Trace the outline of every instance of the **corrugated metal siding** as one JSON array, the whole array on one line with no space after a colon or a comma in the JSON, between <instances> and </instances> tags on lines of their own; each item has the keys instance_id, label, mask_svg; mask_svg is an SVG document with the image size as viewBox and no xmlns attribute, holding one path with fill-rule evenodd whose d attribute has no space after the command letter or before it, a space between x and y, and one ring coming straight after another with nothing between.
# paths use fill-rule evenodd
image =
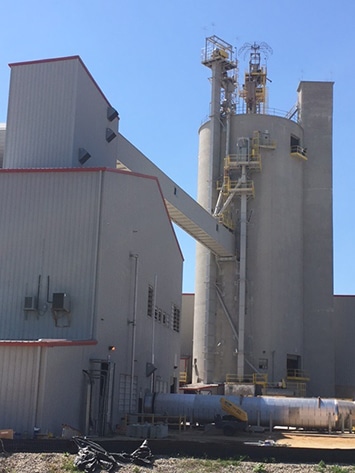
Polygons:
<instances>
[{"instance_id":1,"label":"corrugated metal siding","mask_svg":"<svg viewBox=\"0 0 355 473\"><path fill-rule=\"evenodd\" d=\"M107 118L107 101L78 57L49 61L12 65L7 130L7 144L4 162L4 167L9 168L50 167L82 167L78 160L79 148L83 148L89 152L92 157L85 163L85 167L100 166L115 167L117 152L117 138L109 143L106 140L106 129L110 127L117 135L118 123L117 118L110 122Z\"/></svg>"},{"instance_id":2,"label":"corrugated metal siding","mask_svg":"<svg viewBox=\"0 0 355 473\"><path fill-rule=\"evenodd\" d=\"M3 162L5 146L6 128L5 124L0 124L0 168L4 167L3 166Z\"/></svg>"},{"instance_id":3,"label":"corrugated metal siding","mask_svg":"<svg viewBox=\"0 0 355 473\"><path fill-rule=\"evenodd\" d=\"M7 142L4 160L4 168L51 167L71 167L75 113L75 108L77 89L77 76L79 64L78 60L71 60L13 66L11 72L10 90L7 125Z\"/></svg>"},{"instance_id":4,"label":"corrugated metal siding","mask_svg":"<svg viewBox=\"0 0 355 473\"><path fill-rule=\"evenodd\" d=\"M5 346L0 344L0 425L1 429L11 428L24 437L33 435L33 427L38 426L43 433L50 432L57 436L61 435L62 424L66 423L82 429L84 418L85 390L83 389L87 381L81 370L89 368L89 352L92 348L85 346L75 346L55 347L35 346L25 343L21 346Z\"/></svg>"},{"instance_id":5,"label":"corrugated metal siding","mask_svg":"<svg viewBox=\"0 0 355 473\"><path fill-rule=\"evenodd\" d=\"M119 361L118 374L131 373L132 324L127 324L134 316L134 300L135 262L130 254L138 254L138 290L136 336L136 354L135 373L138 377L142 391L150 387L150 379L145 376L146 363L152 359L152 351L153 325L155 332L155 359L159 369L156 374L170 385L171 378L174 374L174 366L178 363L180 352L180 336L170 325L153 320L147 314L148 284L153 285L157 276L156 306L170 317L173 303L181 309L182 257L156 181L129 173L125 175L112 172L105 173L103 198L102 227L100 242L100 280L98 300L97 327L97 337L105 345L116 345L117 349L111 357Z\"/></svg>"},{"instance_id":6,"label":"corrugated metal siding","mask_svg":"<svg viewBox=\"0 0 355 473\"><path fill-rule=\"evenodd\" d=\"M56 436L61 434L62 424L68 424L83 431L86 395L86 389L88 380L83 373L83 369L88 370L90 366L89 362L91 347L79 346L73 346L71 347L52 347L46 349L46 362L41 381L41 391L39 394L39 407L37 422L43 431L53 432Z\"/></svg>"},{"instance_id":7,"label":"corrugated metal siding","mask_svg":"<svg viewBox=\"0 0 355 473\"><path fill-rule=\"evenodd\" d=\"M116 168L116 161L118 154L118 141L117 137L110 142L106 142L106 129L109 128L117 134L118 126L118 120L117 118L110 122L107 117L108 104L95 84L84 68L80 67L78 71L78 84L76 108L76 115L73 150L73 158L72 167L78 167L78 148L84 148L90 153L91 157L84 165L84 167L103 166L112 168Z\"/></svg>"},{"instance_id":8,"label":"corrugated metal siding","mask_svg":"<svg viewBox=\"0 0 355 473\"><path fill-rule=\"evenodd\" d=\"M23 433L26 431L30 434L34 426L34 417L36 409L36 393L38 378L39 347L9 347L0 346L0 412L1 428L4 429L10 428Z\"/></svg>"},{"instance_id":9,"label":"corrugated metal siding","mask_svg":"<svg viewBox=\"0 0 355 473\"><path fill-rule=\"evenodd\" d=\"M0 217L0 339L27 339L50 338L86 339L91 338L93 292L94 288L97 240L100 172L28 172L0 173L0 199L2 206ZM51 312L51 305L47 301L47 279L49 275L49 301L53 292L69 293L71 300L71 326L67 328L55 328ZM39 306L39 312L24 312L24 296L37 296L39 279L41 275Z\"/></svg>"}]
</instances>

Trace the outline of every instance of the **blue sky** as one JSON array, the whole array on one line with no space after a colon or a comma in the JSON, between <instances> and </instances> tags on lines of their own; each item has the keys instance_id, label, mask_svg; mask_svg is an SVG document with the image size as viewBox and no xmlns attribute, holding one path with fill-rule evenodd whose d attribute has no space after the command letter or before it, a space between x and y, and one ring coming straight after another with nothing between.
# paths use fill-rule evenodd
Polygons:
<instances>
[{"instance_id":1,"label":"blue sky","mask_svg":"<svg viewBox=\"0 0 355 473\"><path fill-rule=\"evenodd\" d=\"M1 0L0 55L0 122L6 122L8 91L10 73L8 63L79 54L108 99L120 112L120 132L193 197L196 197L198 129L208 114L210 97L209 70L201 64L201 52L207 36L216 35L240 49L246 42L265 42L274 50L268 61L268 75L272 81L269 85L269 107L288 111L296 101L299 80L334 81L334 143L333 147L334 169L333 177L334 213L334 290L336 294L355 294L354 265L355 221L354 216L355 190L355 154L352 142L355 120L353 85L355 41L353 21L355 17L355 1L341 0L336 4L317 0L278 0L243 2L236 0L226 0L222 3L210 0L128 0ZM184 292L194 292L194 266L195 242L182 232L178 230L178 237L185 257ZM243 56L239 56L240 83L246 66Z\"/></svg>"}]
</instances>

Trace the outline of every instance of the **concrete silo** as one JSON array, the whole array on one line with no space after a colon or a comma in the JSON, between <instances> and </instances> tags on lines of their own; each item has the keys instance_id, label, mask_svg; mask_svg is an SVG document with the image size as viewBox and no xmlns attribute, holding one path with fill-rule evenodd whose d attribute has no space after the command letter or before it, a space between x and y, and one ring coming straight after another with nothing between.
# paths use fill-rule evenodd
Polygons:
<instances>
[{"instance_id":1,"label":"concrete silo","mask_svg":"<svg viewBox=\"0 0 355 473\"><path fill-rule=\"evenodd\" d=\"M264 43L243 46L249 54L249 64L242 87L237 88L237 62L233 57L232 46L215 36L206 39L202 63L212 70L210 118L200 127L198 187L198 202L215 216L217 224L226 226L235 235L235 257L221 258L197 243L193 368L193 382L211 383L228 381L242 382L252 377L275 384L284 379L299 394L334 395L334 355L330 328L333 308L332 261L332 82L300 82L297 105L287 114L270 112L267 106L267 73L260 56L269 54L270 48ZM237 108L237 93L241 99L241 106Z\"/></svg>"}]
</instances>

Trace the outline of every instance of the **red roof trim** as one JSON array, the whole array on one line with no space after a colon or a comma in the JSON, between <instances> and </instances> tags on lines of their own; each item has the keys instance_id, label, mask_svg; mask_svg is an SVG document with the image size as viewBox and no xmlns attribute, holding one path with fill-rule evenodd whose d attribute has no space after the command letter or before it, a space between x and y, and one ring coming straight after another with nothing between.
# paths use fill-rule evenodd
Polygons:
<instances>
[{"instance_id":1,"label":"red roof trim","mask_svg":"<svg viewBox=\"0 0 355 473\"><path fill-rule=\"evenodd\" d=\"M22 61L14 63L10 63L8 64L10 68L14 67L15 66L19 66L35 64L47 63L52 62L56 62L68 60L79 60L81 63L82 61L79 55L72 55L72 56L52 58L42 59L40 60Z\"/></svg>"},{"instance_id":2,"label":"red roof trim","mask_svg":"<svg viewBox=\"0 0 355 473\"><path fill-rule=\"evenodd\" d=\"M76 340L54 339L41 339L37 340L0 340L0 347L5 346L19 347L17 346L25 347L51 347L84 346L90 346L97 345L97 340Z\"/></svg>"},{"instance_id":3,"label":"red roof trim","mask_svg":"<svg viewBox=\"0 0 355 473\"><path fill-rule=\"evenodd\" d=\"M118 170L114 169L106 169L107 171L124 174L147 179L151 179L155 181L156 181L162 200L168 219L169 222L176 242L181 256L182 257L182 261L184 261L184 259L181 248L176 235L167 207L163 193L158 179L156 176L148 175L134 172Z\"/></svg>"},{"instance_id":4,"label":"red roof trim","mask_svg":"<svg viewBox=\"0 0 355 473\"><path fill-rule=\"evenodd\" d=\"M166 213L171 226L172 231L178 247L181 257L184 262L184 259L181 248L179 243L173 226L171 221L160 184L158 178L154 176L133 172L109 168L103 167L98 167L96 168L27 168L5 169L0 169L0 173L45 173L68 172L96 172L103 171L116 173L120 174L124 174L128 176L132 176L141 178L154 180L156 183L161 196Z\"/></svg>"},{"instance_id":5,"label":"red roof trim","mask_svg":"<svg viewBox=\"0 0 355 473\"><path fill-rule=\"evenodd\" d=\"M6 168L0 169L0 173L51 173L72 172L92 172L105 171L108 169L105 167L98 167L94 168Z\"/></svg>"},{"instance_id":6,"label":"red roof trim","mask_svg":"<svg viewBox=\"0 0 355 473\"><path fill-rule=\"evenodd\" d=\"M107 103L109 105L111 104L110 103L93 77L84 63L79 55L74 55L72 56L62 57L45 59L39 60L26 61L14 63L10 63L9 66L11 68L18 66L31 65L47 63L64 61L75 60L79 61L82 66L88 75L99 92Z\"/></svg>"}]
</instances>

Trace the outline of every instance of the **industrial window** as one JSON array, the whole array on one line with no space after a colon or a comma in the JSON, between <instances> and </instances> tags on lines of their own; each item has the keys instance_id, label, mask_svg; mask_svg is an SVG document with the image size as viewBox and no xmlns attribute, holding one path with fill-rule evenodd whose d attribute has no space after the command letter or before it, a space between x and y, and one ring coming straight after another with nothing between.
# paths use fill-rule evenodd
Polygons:
<instances>
[{"instance_id":1,"label":"industrial window","mask_svg":"<svg viewBox=\"0 0 355 473\"><path fill-rule=\"evenodd\" d=\"M152 317L153 313L153 306L154 290L153 286L149 285L148 288L148 292L147 311L147 315L150 317Z\"/></svg>"},{"instance_id":2,"label":"industrial window","mask_svg":"<svg viewBox=\"0 0 355 473\"><path fill-rule=\"evenodd\" d=\"M180 330L180 310L174 303L172 306L172 327L174 331L179 332Z\"/></svg>"}]
</instances>

